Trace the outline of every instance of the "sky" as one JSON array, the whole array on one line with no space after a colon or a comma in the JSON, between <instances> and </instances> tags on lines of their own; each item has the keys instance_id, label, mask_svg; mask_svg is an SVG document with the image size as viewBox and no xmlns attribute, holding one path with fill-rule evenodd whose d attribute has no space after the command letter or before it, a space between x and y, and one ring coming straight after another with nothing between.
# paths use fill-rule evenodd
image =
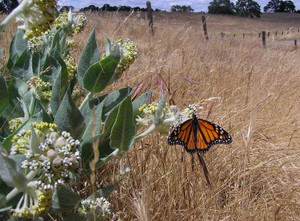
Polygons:
<instances>
[{"instance_id":1,"label":"sky","mask_svg":"<svg viewBox=\"0 0 300 221\"><path fill-rule=\"evenodd\" d=\"M90 5L94 5L98 7L102 7L104 3L105 4L109 4L112 6L117 6L122 5L134 7L138 7L145 8L146 6L146 0L110 0L112 1L106 0L58 0L60 6L70 6L70 5L74 6L76 10ZM150 0L152 8L154 9L159 8L157 9L163 10L170 11L172 5L189 5L193 8L195 12L199 12L202 11L207 12L209 4L212 0L159 0L153 1L155 0ZM270 1L268 0L256 0L257 3L261 6L261 10L263 11L263 7ZM296 10L300 10L300 0L295 0L293 1L296 7ZM235 0L231 0L232 2Z\"/></svg>"}]
</instances>

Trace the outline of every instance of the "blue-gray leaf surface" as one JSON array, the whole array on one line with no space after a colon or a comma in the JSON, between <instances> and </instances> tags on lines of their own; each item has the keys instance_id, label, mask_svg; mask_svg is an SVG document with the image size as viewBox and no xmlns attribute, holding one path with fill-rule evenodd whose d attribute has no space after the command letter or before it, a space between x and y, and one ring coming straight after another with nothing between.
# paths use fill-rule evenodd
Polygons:
<instances>
[{"instance_id":1,"label":"blue-gray leaf surface","mask_svg":"<svg viewBox=\"0 0 300 221\"><path fill-rule=\"evenodd\" d=\"M88 40L81 55L78 65L77 71L78 77L78 81L81 87L83 87L83 79L87 70L88 70L91 65L100 60L100 53L99 53L96 41L95 34L95 28L94 28L88 39Z\"/></svg>"},{"instance_id":2,"label":"blue-gray leaf surface","mask_svg":"<svg viewBox=\"0 0 300 221\"><path fill-rule=\"evenodd\" d=\"M129 96L121 103L121 104L119 108L116 120L112 128L111 134L110 139L111 137L110 144L111 148L116 149L118 149L121 154L122 154L128 151L133 143L136 132L136 127L134 123L133 112L133 110L131 100Z\"/></svg>"}]
</instances>

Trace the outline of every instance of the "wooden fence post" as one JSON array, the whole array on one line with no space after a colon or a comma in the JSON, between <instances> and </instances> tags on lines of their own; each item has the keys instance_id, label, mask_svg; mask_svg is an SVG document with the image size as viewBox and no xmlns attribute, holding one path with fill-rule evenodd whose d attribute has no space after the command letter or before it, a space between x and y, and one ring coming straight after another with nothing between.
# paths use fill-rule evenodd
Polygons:
<instances>
[{"instance_id":1,"label":"wooden fence post","mask_svg":"<svg viewBox=\"0 0 300 221\"><path fill-rule=\"evenodd\" d=\"M243 32L243 40L245 38L245 34Z\"/></svg>"},{"instance_id":2,"label":"wooden fence post","mask_svg":"<svg viewBox=\"0 0 300 221\"><path fill-rule=\"evenodd\" d=\"M266 45L266 32L264 31L262 31L262 42L264 48Z\"/></svg>"},{"instance_id":3,"label":"wooden fence post","mask_svg":"<svg viewBox=\"0 0 300 221\"><path fill-rule=\"evenodd\" d=\"M152 13L151 2L149 1L146 2L147 10L147 17L149 21L149 29L152 35L154 35L153 28L153 18Z\"/></svg>"},{"instance_id":4,"label":"wooden fence post","mask_svg":"<svg viewBox=\"0 0 300 221\"><path fill-rule=\"evenodd\" d=\"M277 35L277 30L275 33L275 38Z\"/></svg>"},{"instance_id":5,"label":"wooden fence post","mask_svg":"<svg viewBox=\"0 0 300 221\"><path fill-rule=\"evenodd\" d=\"M258 37L260 38L261 37L261 33L260 31Z\"/></svg>"},{"instance_id":6,"label":"wooden fence post","mask_svg":"<svg viewBox=\"0 0 300 221\"><path fill-rule=\"evenodd\" d=\"M297 49L297 40L294 41L295 49Z\"/></svg>"},{"instance_id":7,"label":"wooden fence post","mask_svg":"<svg viewBox=\"0 0 300 221\"><path fill-rule=\"evenodd\" d=\"M206 18L203 14L202 19L203 29L206 41L207 40L209 40L208 35L207 28L206 19Z\"/></svg>"}]
</instances>

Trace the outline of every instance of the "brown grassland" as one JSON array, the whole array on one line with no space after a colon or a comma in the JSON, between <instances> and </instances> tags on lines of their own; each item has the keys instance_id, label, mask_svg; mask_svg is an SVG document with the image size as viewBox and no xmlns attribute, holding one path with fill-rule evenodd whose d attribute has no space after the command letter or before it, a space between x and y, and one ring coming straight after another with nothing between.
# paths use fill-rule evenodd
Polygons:
<instances>
[{"instance_id":1,"label":"brown grassland","mask_svg":"<svg viewBox=\"0 0 300 221\"><path fill-rule=\"evenodd\" d=\"M290 27L293 35L300 38L297 33L300 26L300 14L264 14L261 19L253 19L228 16L206 15L209 35L209 42L204 39L201 23L201 14L154 13L154 37L149 34L147 21L143 13L140 18L135 14L129 16L117 14L88 14L88 23L84 33L76 37L75 49L70 53L78 60L90 32L95 24L99 48L103 49L105 44L105 34L116 40L120 38L128 38L134 41L139 51L139 57L118 82L110 86L106 91L116 90L126 86L134 87L148 76L152 76L150 88L154 91L154 99L158 100L161 92L161 84L156 82L157 76L162 77L169 88L168 99L172 98L181 110L191 104L199 104L198 116L218 124L231 134L234 140L231 145L215 145L204 156L210 175L212 186L208 187L197 157L194 161L194 170L192 170L191 154L184 152L182 161L182 146L168 146L166 136L155 132L133 146L129 153L122 158L121 163L124 167L129 167L130 171L123 175L119 173L120 159L116 159L99 169L97 186L102 187L120 181L119 185L108 199L112 205L112 210L120 220L294 220L300 220L300 90L300 49L295 49L293 41L282 45L272 41L272 37L275 31L286 33ZM261 39L257 37L260 30L272 31L265 49L261 45ZM15 30L13 25L1 41L1 46L6 48ZM82 181L81 195L90 195L89 181ZM220 35L221 31L227 34L223 39ZM247 33L243 39L242 33Z\"/></svg>"}]
</instances>

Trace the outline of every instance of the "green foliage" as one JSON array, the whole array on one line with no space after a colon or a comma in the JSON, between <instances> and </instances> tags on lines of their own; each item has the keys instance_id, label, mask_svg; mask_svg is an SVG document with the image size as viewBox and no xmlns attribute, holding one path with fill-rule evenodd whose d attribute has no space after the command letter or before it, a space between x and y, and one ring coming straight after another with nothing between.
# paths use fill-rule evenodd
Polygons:
<instances>
[{"instance_id":1,"label":"green foliage","mask_svg":"<svg viewBox=\"0 0 300 221\"><path fill-rule=\"evenodd\" d=\"M51 208L55 211L64 212L62 211L67 211L73 209L75 205L79 202L80 198L80 196L76 193L74 192L70 189L64 186L61 186L63 187L57 189L54 193L53 195Z\"/></svg>"},{"instance_id":2,"label":"green foliage","mask_svg":"<svg viewBox=\"0 0 300 221\"><path fill-rule=\"evenodd\" d=\"M15 161L7 156L6 152L2 147L2 145L0 145L0 165L1 169L0 172L0 176L1 180L5 182L8 186L12 187L16 187L17 189L21 190L25 188L27 184L27 181L24 175L18 171L17 166Z\"/></svg>"},{"instance_id":3,"label":"green foliage","mask_svg":"<svg viewBox=\"0 0 300 221\"><path fill-rule=\"evenodd\" d=\"M75 7L74 9L74 6L62 6L59 11L60 13L64 12L68 12L71 11L69 10L74 11Z\"/></svg>"},{"instance_id":4,"label":"green foliage","mask_svg":"<svg viewBox=\"0 0 300 221\"><path fill-rule=\"evenodd\" d=\"M208 13L215 14L224 14L233 15L235 12L234 4L228 0L213 0L213 1L209 3L208 12Z\"/></svg>"},{"instance_id":5,"label":"green foliage","mask_svg":"<svg viewBox=\"0 0 300 221\"><path fill-rule=\"evenodd\" d=\"M136 127L134 123L133 112L132 104L131 101L130 97L126 97L120 105L116 119L116 120L112 128L111 134L110 137L111 140L110 145L113 149L118 149L121 154L123 154L129 150L134 141L134 139L136 132Z\"/></svg>"},{"instance_id":6,"label":"green foliage","mask_svg":"<svg viewBox=\"0 0 300 221\"><path fill-rule=\"evenodd\" d=\"M0 79L0 182L1 186L0 193L1 211L8 211L12 209L14 216L31 218L35 216L44 216L47 211L54 214L65 211L70 214L66 218L82 220L75 212L74 208L80 204L80 196L71 189L72 184L79 181L77 175L86 176L90 174L89 162L95 156L92 147L97 143L100 155L96 167L105 163L117 154L122 155L129 151L136 138L137 125L135 120L139 107L148 102L151 93L147 92L133 102L131 100L132 88L125 88L97 96L97 92L102 92L108 85L117 80L122 74L134 61L136 57L132 57L129 61L125 55L126 48L119 48L117 42L111 47L111 41L107 35L106 57L101 58L96 41L94 29L88 39L83 51L77 68L70 68L65 59L70 55L69 34L74 32L72 22L65 23L64 17L60 17L59 26L50 30L40 38L35 38L24 40L24 32L18 31L11 42L8 61ZM85 97L82 102L76 102L73 96L75 89L80 87L85 93ZM117 183L97 191L99 197L105 197L114 189ZM118 77L114 77L121 59L125 68L118 70ZM96 207L102 204L107 202L103 199L94 202ZM131 42L132 48L136 56L136 46ZM71 69L74 76L69 77ZM50 181L45 184L44 179Z\"/></svg>"},{"instance_id":7,"label":"green foliage","mask_svg":"<svg viewBox=\"0 0 300 221\"><path fill-rule=\"evenodd\" d=\"M83 79L83 88L90 92L95 93L102 91L110 82L115 73L115 70L120 60L120 52L118 47L115 47L115 49L113 53L112 53L108 56L100 61L93 64L92 64L86 72Z\"/></svg>"},{"instance_id":8,"label":"green foliage","mask_svg":"<svg viewBox=\"0 0 300 221\"><path fill-rule=\"evenodd\" d=\"M256 17L260 17L261 14L260 9L260 5L256 2L252 0L238 0L236 3L235 7L236 9L236 13L241 16L246 17L252 17L250 18Z\"/></svg>"},{"instance_id":9,"label":"green foliage","mask_svg":"<svg viewBox=\"0 0 300 221\"><path fill-rule=\"evenodd\" d=\"M295 12L295 6L293 2L294 1L288 0L289 1L277 0L270 0L266 6L264 8L264 12L287 12L291 13Z\"/></svg>"},{"instance_id":10,"label":"green foliage","mask_svg":"<svg viewBox=\"0 0 300 221\"><path fill-rule=\"evenodd\" d=\"M175 5L171 6L171 12L192 12L195 10L193 9L192 9L190 5Z\"/></svg>"}]
</instances>

